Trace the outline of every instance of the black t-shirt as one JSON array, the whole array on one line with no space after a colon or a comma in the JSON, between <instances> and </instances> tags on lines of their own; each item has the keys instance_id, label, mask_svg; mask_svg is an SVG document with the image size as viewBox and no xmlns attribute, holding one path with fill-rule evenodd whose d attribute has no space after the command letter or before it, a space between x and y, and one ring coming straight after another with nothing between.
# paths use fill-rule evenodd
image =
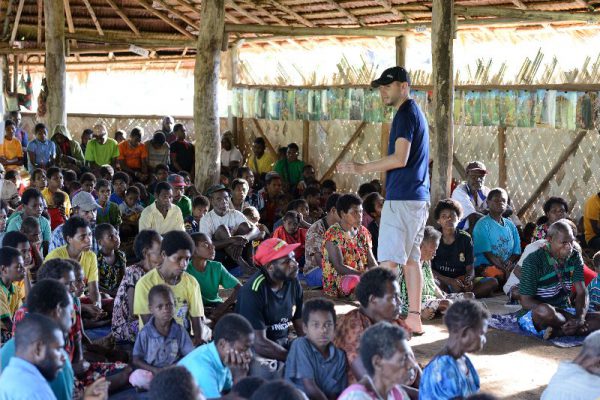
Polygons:
<instances>
[{"instance_id":1,"label":"black t-shirt","mask_svg":"<svg viewBox=\"0 0 600 400\"><path fill-rule=\"evenodd\" d=\"M269 284L267 275L261 272L257 272L243 285L238 295L235 312L243 316L248 320L255 330L266 330L267 338L282 345L287 345L289 323L302 317L303 291L298 279L287 281L279 291L272 290Z\"/></svg>"},{"instance_id":2,"label":"black t-shirt","mask_svg":"<svg viewBox=\"0 0 600 400\"><path fill-rule=\"evenodd\" d=\"M171 153L175 154L175 158L180 167L185 171L191 173L194 167L195 153L194 147L190 142L185 142L175 141L170 145Z\"/></svg>"},{"instance_id":3,"label":"black t-shirt","mask_svg":"<svg viewBox=\"0 0 600 400\"><path fill-rule=\"evenodd\" d=\"M379 229L379 225L375 219L368 224L367 228L371 235L372 243L372 248L375 258L377 258L378 240Z\"/></svg>"},{"instance_id":4,"label":"black t-shirt","mask_svg":"<svg viewBox=\"0 0 600 400\"><path fill-rule=\"evenodd\" d=\"M473 264L474 260L473 251L473 243L472 239L468 233L461 230L457 230L455 236L455 241L450 245L445 245L442 239L436 253L436 255L432 261L432 269L441 275L451 278L455 278L466 274L466 267Z\"/></svg>"}]
</instances>

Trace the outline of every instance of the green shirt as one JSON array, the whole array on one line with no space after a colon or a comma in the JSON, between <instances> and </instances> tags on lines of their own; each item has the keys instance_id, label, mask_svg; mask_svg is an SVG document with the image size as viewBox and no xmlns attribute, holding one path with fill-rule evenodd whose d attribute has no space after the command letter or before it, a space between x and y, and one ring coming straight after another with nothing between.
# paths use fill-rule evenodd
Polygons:
<instances>
[{"instance_id":1,"label":"green shirt","mask_svg":"<svg viewBox=\"0 0 600 400\"><path fill-rule=\"evenodd\" d=\"M96 224L107 223L117 227L122 224L122 216L117 204L109 201L107 206L98 208L97 213Z\"/></svg>"},{"instance_id":2,"label":"green shirt","mask_svg":"<svg viewBox=\"0 0 600 400\"><path fill-rule=\"evenodd\" d=\"M184 219L191 215L192 215L192 203L190 198L184 195L182 197L176 204L181 210Z\"/></svg>"},{"instance_id":3,"label":"green shirt","mask_svg":"<svg viewBox=\"0 0 600 400\"><path fill-rule=\"evenodd\" d=\"M53 381L49 382L50 387L58 400L71 400L73 397L73 393L75 384L74 377L74 373L69 359L69 355L65 353L65 362L64 366ZM13 338L4 344L0 352L1 366L0 370L6 368L10 360L15 354L15 339Z\"/></svg>"},{"instance_id":4,"label":"green shirt","mask_svg":"<svg viewBox=\"0 0 600 400\"><path fill-rule=\"evenodd\" d=\"M217 303L222 303L223 299L218 295L219 285L226 289L230 289L235 287L241 283L234 276L230 274L224 266L219 262L207 260L205 271L201 272L194 268L191 260L186 271L196 279L201 288L202 299L204 304Z\"/></svg>"},{"instance_id":5,"label":"green shirt","mask_svg":"<svg viewBox=\"0 0 600 400\"><path fill-rule=\"evenodd\" d=\"M107 164L111 164L113 159L115 159L119 156L118 143L113 138L108 138L105 144L100 144L96 139L90 140L87 144L85 154L85 160L88 161L93 162L100 166Z\"/></svg>"},{"instance_id":6,"label":"green shirt","mask_svg":"<svg viewBox=\"0 0 600 400\"><path fill-rule=\"evenodd\" d=\"M287 159L283 159L276 162L274 167L274 171L275 171L283 178L281 179L291 185L295 186L302 180L303 176L303 169L305 165L304 161L298 160L290 163Z\"/></svg>"},{"instance_id":7,"label":"green shirt","mask_svg":"<svg viewBox=\"0 0 600 400\"><path fill-rule=\"evenodd\" d=\"M569 297L574 282L584 282L583 267L583 260L580 253L574 249L568 259L561 265L551 256L546 248L542 248L532 253L523 261L519 290L521 295L533 296L537 300L561 309L569 308ZM562 285L560 277L562 277Z\"/></svg>"}]
</instances>

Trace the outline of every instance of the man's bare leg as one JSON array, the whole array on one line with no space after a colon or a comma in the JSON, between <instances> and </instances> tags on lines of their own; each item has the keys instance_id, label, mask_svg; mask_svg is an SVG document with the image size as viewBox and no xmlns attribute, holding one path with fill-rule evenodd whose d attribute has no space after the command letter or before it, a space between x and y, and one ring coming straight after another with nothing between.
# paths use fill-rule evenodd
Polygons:
<instances>
[{"instance_id":1,"label":"man's bare leg","mask_svg":"<svg viewBox=\"0 0 600 400\"><path fill-rule=\"evenodd\" d=\"M418 311L420 314L422 291L422 273L420 265L416 261L409 260L405 266L402 266L404 278L406 281L406 286L408 291L409 311ZM409 313L405 321L409 327L413 332L419 333L423 331L420 315L414 314L409 312ZM385 267L395 271L399 268L398 264L391 261L384 261L380 263L380 267ZM414 308L412 304L418 304Z\"/></svg>"}]
</instances>

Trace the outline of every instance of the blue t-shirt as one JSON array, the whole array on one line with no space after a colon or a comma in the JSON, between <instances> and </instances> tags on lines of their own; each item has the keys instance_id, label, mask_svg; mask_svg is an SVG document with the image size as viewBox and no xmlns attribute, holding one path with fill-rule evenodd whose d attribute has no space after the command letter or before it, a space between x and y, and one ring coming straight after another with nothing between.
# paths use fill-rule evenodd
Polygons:
<instances>
[{"instance_id":1,"label":"blue t-shirt","mask_svg":"<svg viewBox=\"0 0 600 400\"><path fill-rule=\"evenodd\" d=\"M520 239L517 228L512 221L506 218L502 218L503 226L488 215L486 215L477 222L473 230L473 240L474 246L475 266L490 265L490 261L486 258L484 253L489 252L499 257L505 262L514 254L521 254Z\"/></svg>"},{"instance_id":2,"label":"blue t-shirt","mask_svg":"<svg viewBox=\"0 0 600 400\"><path fill-rule=\"evenodd\" d=\"M464 398L479 391L480 385L480 381L476 370L468 357L464 356L469 373L467 376L462 372L456 360L452 357L448 355L436 356L425 368L420 381L419 392L419 398L442 400L449 400L459 398Z\"/></svg>"},{"instance_id":3,"label":"blue t-shirt","mask_svg":"<svg viewBox=\"0 0 600 400\"><path fill-rule=\"evenodd\" d=\"M399 200L430 201L429 191L430 187L429 174L429 137L428 124L422 112L415 101L408 98L400 107L394 117L391 128L388 147L388 155L394 154L396 139L403 138L408 140L411 144L408 160L405 168L398 168L387 171L386 176L386 200Z\"/></svg>"},{"instance_id":4,"label":"blue t-shirt","mask_svg":"<svg viewBox=\"0 0 600 400\"><path fill-rule=\"evenodd\" d=\"M4 369L2 375L0 375L0 400L57 400L48 383L36 366L25 360L14 356L10 361L8 366Z\"/></svg>"},{"instance_id":5,"label":"blue t-shirt","mask_svg":"<svg viewBox=\"0 0 600 400\"><path fill-rule=\"evenodd\" d=\"M73 392L75 385L74 376L74 372L70 363L68 354L65 353L65 363L63 367L59 372L55 379L48 384L58 400L71 400L73 397ZM4 344L0 352L1 366L1 370L5 369L15 354L15 341L14 337Z\"/></svg>"},{"instance_id":6,"label":"blue t-shirt","mask_svg":"<svg viewBox=\"0 0 600 400\"><path fill-rule=\"evenodd\" d=\"M51 159L56 156L56 146L54 142L50 140L46 140L45 142L41 142L37 138L29 143L27 147L27 151L35 154L36 162L38 164L43 164L47 165L50 160ZM34 168L30 159L28 162L28 168L31 173Z\"/></svg>"},{"instance_id":7,"label":"blue t-shirt","mask_svg":"<svg viewBox=\"0 0 600 400\"><path fill-rule=\"evenodd\" d=\"M224 365L220 358L214 341L197 348L178 362L178 365L185 367L191 374L206 398L216 398L221 396L222 392L231 389L233 382L230 369Z\"/></svg>"}]
</instances>

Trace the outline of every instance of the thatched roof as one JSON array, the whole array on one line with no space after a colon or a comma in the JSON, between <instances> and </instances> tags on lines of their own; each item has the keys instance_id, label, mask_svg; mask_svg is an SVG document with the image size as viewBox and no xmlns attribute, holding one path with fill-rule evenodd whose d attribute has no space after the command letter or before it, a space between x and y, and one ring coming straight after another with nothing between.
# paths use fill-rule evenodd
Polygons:
<instances>
[{"instance_id":1,"label":"thatched roof","mask_svg":"<svg viewBox=\"0 0 600 400\"><path fill-rule=\"evenodd\" d=\"M244 46L260 47L267 41L313 40L322 35L338 37L395 36L407 30L417 35L431 24L431 1L405 0L226 0L226 29L230 43L242 41ZM134 44L149 50L151 55L143 61L181 63L192 62L198 28L200 24L200 0L64 0L66 8L66 29L72 61L90 60L109 63L116 58L140 62L140 56L129 51L129 45ZM454 0L459 29L499 29L511 27L587 29L600 24L600 0ZM44 50L42 1L64 1L60 0L0 0L0 24L3 24L0 54L25 54L24 60L32 65L43 63Z\"/></svg>"}]
</instances>

